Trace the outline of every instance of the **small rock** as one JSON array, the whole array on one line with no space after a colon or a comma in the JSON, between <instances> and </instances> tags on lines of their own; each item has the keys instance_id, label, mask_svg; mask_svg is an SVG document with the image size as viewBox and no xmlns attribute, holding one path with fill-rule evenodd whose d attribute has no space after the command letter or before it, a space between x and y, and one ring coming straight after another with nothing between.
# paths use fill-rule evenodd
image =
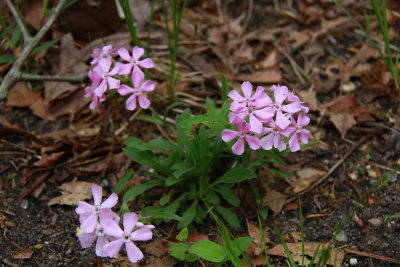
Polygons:
<instances>
[{"instance_id":1,"label":"small rock","mask_svg":"<svg viewBox=\"0 0 400 267\"><path fill-rule=\"evenodd\" d=\"M372 218L367 221L372 225L376 227L379 227L382 223L382 221L380 219L376 218Z\"/></svg>"},{"instance_id":2,"label":"small rock","mask_svg":"<svg viewBox=\"0 0 400 267\"><path fill-rule=\"evenodd\" d=\"M355 172L353 171L354 172L350 172L348 175L350 179L354 181L357 180L358 177L357 176Z\"/></svg>"},{"instance_id":3,"label":"small rock","mask_svg":"<svg viewBox=\"0 0 400 267\"><path fill-rule=\"evenodd\" d=\"M341 91L347 93L349 93L355 91L356 87L356 85L354 83L350 82L346 84L342 84L340 87Z\"/></svg>"},{"instance_id":4,"label":"small rock","mask_svg":"<svg viewBox=\"0 0 400 267\"><path fill-rule=\"evenodd\" d=\"M23 199L21 202L20 207L25 210L27 209L28 205L29 204L27 199Z\"/></svg>"},{"instance_id":5,"label":"small rock","mask_svg":"<svg viewBox=\"0 0 400 267\"><path fill-rule=\"evenodd\" d=\"M325 230L321 233L320 238L325 239L331 239L333 235L332 231L328 230Z\"/></svg>"},{"instance_id":6,"label":"small rock","mask_svg":"<svg viewBox=\"0 0 400 267\"><path fill-rule=\"evenodd\" d=\"M341 242L345 242L347 241L347 237L346 233L342 230L337 234L336 239L337 241Z\"/></svg>"},{"instance_id":7,"label":"small rock","mask_svg":"<svg viewBox=\"0 0 400 267\"><path fill-rule=\"evenodd\" d=\"M351 266L354 266L358 264L358 262L356 258L351 258L349 262Z\"/></svg>"},{"instance_id":8,"label":"small rock","mask_svg":"<svg viewBox=\"0 0 400 267\"><path fill-rule=\"evenodd\" d=\"M398 174L397 173L393 173L388 180L389 183L395 183L396 182L398 178Z\"/></svg>"}]
</instances>

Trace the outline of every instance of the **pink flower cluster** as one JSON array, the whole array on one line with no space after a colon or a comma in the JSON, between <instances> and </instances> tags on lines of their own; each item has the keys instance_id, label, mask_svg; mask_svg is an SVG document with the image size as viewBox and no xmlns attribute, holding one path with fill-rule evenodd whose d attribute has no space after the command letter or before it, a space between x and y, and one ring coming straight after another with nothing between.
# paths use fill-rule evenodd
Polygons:
<instances>
[{"instance_id":1,"label":"pink flower cluster","mask_svg":"<svg viewBox=\"0 0 400 267\"><path fill-rule=\"evenodd\" d=\"M141 68L150 68L154 67L154 63L152 59L148 58L141 60L140 59L144 54L144 49L136 46L132 50L132 55L124 48L122 43L120 43L114 48L110 45L105 46L102 48L96 48L91 55L93 59L91 62L92 68L88 74L92 84L84 89L86 98L93 97L89 107L94 110L98 102L102 102L105 101L105 94L108 89L116 89L122 96L132 94L126 101L126 108L133 111L136 107L136 100L137 98L141 108L146 109L150 106L150 101L145 97L145 93L153 91L155 87L154 82L150 80L144 81L144 75ZM131 75L131 84L121 84L121 75ZM127 63L116 62L114 58L118 56Z\"/></svg>"},{"instance_id":2,"label":"pink flower cluster","mask_svg":"<svg viewBox=\"0 0 400 267\"><path fill-rule=\"evenodd\" d=\"M79 218L81 225L80 227L84 233L78 236L83 248L91 247L96 239L96 255L100 257L115 257L121 249L124 243L126 248L128 259L132 262L138 262L143 258L143 254L133 241L146 241L152 239L152 233L153 225L148 225L138 222L138 215L132 212L124 214L123 219L124 231L119 226L120 217L110 209L117 204L118 197L114 192L101 204L102 194L102 188L99 186L94 186L91 188L94 202L94 206L82 201L78 201L78 206L75 211L80 216Z\"/></svg>"},{"instance_id":3,"label":"pink flower cluster","mask_svg":"<svg viewBox=\"0 0 400 267\"><path fill-rule=\"evenodd\" d=\"M283 137L290 137L289 142L290 151L294 152L300 150L299 140L299 136L302 143L307 144L308 142L309 130L303 128L310 123L310 119L305 115L310 110L300 100L298 96L288 90L287 86L272 85L270 90L273 95L273 100L265 91L264 87L258 86L253 95L253 87L251 83L247 81L242 84L241 88L243 95L239 94L236 90L232 90L227 96L233 100L230 107L229 120L231 124L235 125L238 131L228 129L222 130L222 138L224 142L229 142L237 138L239 138L232 147L232 151L239 156L244 152L244 140L248 143L250 149L255 150L262 148L266 150L270 150L274 147L281 151L287 149Z\"/></svg>"}]
</instances>

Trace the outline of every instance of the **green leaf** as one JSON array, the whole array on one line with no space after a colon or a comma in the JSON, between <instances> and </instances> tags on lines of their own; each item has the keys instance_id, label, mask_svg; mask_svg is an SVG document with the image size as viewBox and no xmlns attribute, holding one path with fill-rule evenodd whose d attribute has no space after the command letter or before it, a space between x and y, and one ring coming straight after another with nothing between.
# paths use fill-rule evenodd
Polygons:
<instances>
[{"instance_id":1,"label":"green leaf","mask_svg":"<svg viewBox=\"0 0 400 267\"><path fill-rule=\"evenodd\" d=\"M189 246L189 253L193 253L199 257L212 262L221 262L225 257L225 252L223 248L219 245L211 241L207 240L200 240Z\"/></svg>"},{"instance_id":2,"label":"green leaf","mask_svg":"<svg viewBox=\"0 0 400 267\"><path fill-rule=\"evenodd\" d=\"M150 122L156 124L160 125L161 126L165 126L165 122L160 118L147 115L138 115L136 118L136 119Z\"/></svg>"},{"instance_id":3,"label":"green leaf","mask_svg":"<svg viewBox=\"0 0 400 267\"><path fill-rule=\"evenodd\" d=\"M126 203L147 190L153 187L163 185L163 182L159 180L153 180L148 182L131 187L125 194L123 198L123 202Z\"/></svg>"},{"instance_id":4,"label":"green leaf","mask_svg":"<svg viewBox=\"0 0 400 267\"><path fill-rule=\"evenodd\" d=\"M234 240L233 241L234 250L237 256L238 256L244 252L251 244L253 241L253 239L254 238L246 236L248 237L241 237Z\"/></svg>"},{"instance_id":5,"label":"green leaf","mask_svg":"<svg viewBox=\"0 0 400 267\"><path fill-rule=\"evenodd\" d=\"M17 59L15 57L11 56L4 55L0 55L0 64L9 63L13 62Z\"/></svg>"},{"instance_id":6,"label":"green leaf","mask_svg":"<svg viewBox=\"0 0 400 267\"><path fill-rule=\"evenodd\" d=\"M242 181L251 179L256 178L256 174L253 171L239 167L238 167L231 169L224 174L211 184L210 187L214 187L216 185L220 183L237 183Z\"/></svg>"},{"instance_id":7,"label":"green leaf","mask_svg":"<svg viewBox=\"0 0 400 267\"><path fill-rule=\"evenodd\" d=\"M232 226L235 230L239 230L240 228L240 223L238 217L230 210L221 206L216 206L215 208L218 213L223 217L228 224Z\"/></svg>"},{"instance_id":8,"label":"green leaf","mask_svg":"<svg viewBox=\"0 0 400 267\"><path fill-rule=\"evenodd\" d=\"M120 179L117 184L115 189L115 193L118 194L122 191L128 182L131 177L132 177L134 171L130 167Z\"/></svg>"},{"instance_id":9,"label":"green leaf","mask_svg":"<svg viewBox=\"0 0 400 267\"><path fill-rule=\"evenodd\" d=\"M183 241L187 239L188 235L188 231L187 227L184 227L179 233L176 237L177 240L182 242Z\"/></svg>"},{"instance_id":10,"label":"green leaf","mask_svg":"<svg viewBox=\"0 0 400 267\"><path fill-rule=\"evenodd\" d=\"M211 191L207 192L204 196L204 200L205 200L209 203L213 205L219 205L220 203L219 197L218 196L215 192Z\"/></svg>"},{"instance_id":11,"label":"green leaf","mask_svg":"<svg viewBox=\"0 0 400 267\"><path fill-rule=\"evenodd\" d=\"M124 139L125 146L126 145L128 147L134 148L142 151L147 150L148 150L146 145L141 139L134 137L131 136Z\"/></svg>"},{"instance_id":12,"label":"green leaf","mask_svg":"<svg viewBox=\"0 0 400 267\"><path fill-rule=\"evenodd\" d=\"M177 229L180 229L186 226L192 222L196 213L196 210L197 200L198 199L194 200L189 208L183 213L182 217L177 226Z\"/></svg>"},{"instance_id":13,"label":"green leaf","mask_svg":"<svg viewBox=\"0 0 400 267\"><path fill-rule=\"evenodd\" d=\"M181 162L173 165L171 167L172 170L176 170L173 173L174 177L177 179L184 174L189 172L195 169L195 168L192 164L185 162Z\"/></svg>"},{"instance_id":14,"label":"green leaf","mask_svg":"<svg viewBox=\"0 0 400 267\"><path fill-rule=\"evenodd\" d=\"M280 156L276 154L273 150L261 150L261 154L265 157L266 157L276 163L280 165L286 165L285 161L282 160Z\"/></svg>"},{"instance_id":15,"label":"green leaf","mask_svg":"<svg viewBox=\"0 0 400 267\"><path fill-rule=\"evenodd\" d=\"M167 140L163 139L153 139L149 141L148 144L154 151L159 151L161 152L166 150L167 149L174 151L178 151L178 149L177 145Z\"/></svg>"},{"instance_id":16,"label":"green leaf","mask_svg":"<svg viewBox=\"0 0 400 267\"><path fill-rule=\"evenodd\" d=\"M158 161L158 157L154 155L151 151L140 151L137 149L129 147L125 148L123 148L124 153L132 160L146 166L153 167L154 164Z\"/></svg>"},{"instance_id":17,"label":"green leaf","mask_svg":"<svg viewBox=\"0 0 400 267\"><path fill-rule=\"evenodd\" d=\"M239 207L240 205L240 199L234 194L232 192L231 188L227 185L219 185L215 187L214 186L213 190L221 195L227 202L236 207Z\"/></svg>"},{"instance_id":18,"label":"green leaf","mask_svg":"<svg viewBox=\"0 0 400 267\"><path fill-rule=\"evenodd\" d=\"M226 77L224 76L226 75L221 75L222 84L221 91L221 100L223 104L226 101L229 89Z\"/></svg>"},{"instance_id":19,"label":"green leaf","mask_svg":"<svg viewBox=\"0 0 400 267\"><path fill-rule=\"evenodd\" d=\"M160 219L169 220L167 221L173 220L180 221L182 218L179 216L175 214L168 212L157 212L157 213L152 215L151 217L154 219Z\"/></svg>"},{"instance_id":20,"label":"green leaf","mask_svg":"<svg viewBox=\"0 0 400 267\"><path fill-rule=\"evenodd\" d=\"M9 42L9 45L12 50L15 46L16 46L19 41L21 37L21 32L19 27L17 26L16 26L13 33L11 38Z\"/></svg>"},{"instance_id":21,"label":"green leaf","mask_svg":"<svg viewBox=\"0 0 400 267\"><path fill-rule=\"evenodd\" d=\"M287 179L291 178L292 174L290 172L278 170L277 169L273 169L265 168L264 170L268 172L270 172L278 175L286 179Z\"/></svg>"},{"instance_id":22,"label":"green leaf","mask_svg":"<svg viewBox=\"0 0 400 267\"><path fill-rule=\"evenodd\" d=\"M32 56L36 54L53 46L53 45L59 41L59 39L56 39L49 41L33 49L30 55Z\"/></svg>"},{"instance_id":23,"label":"green leaf","mask_svg":"<svg viewBox=\"0 0 400 267\"><path fill-rule=\"evenodd\" d=\"M181 242L179 243L171 243L173 242L169 243L169 247L170 255L182 261L185 260L185 255L189 247L190 246L186 243Z\"/></svg>"},{"instance_id":24,"label":"green leaf","mask_svg":"<svg viewBox=\"0 0 400 267\"><path fill-rule=\"evenodd\" d=\"M171 197L174 192L173 191L169 192L166 196L165 194L164 196L160 198L160 204L163 206L168 203Z\"/></svg>"}]
</instances>

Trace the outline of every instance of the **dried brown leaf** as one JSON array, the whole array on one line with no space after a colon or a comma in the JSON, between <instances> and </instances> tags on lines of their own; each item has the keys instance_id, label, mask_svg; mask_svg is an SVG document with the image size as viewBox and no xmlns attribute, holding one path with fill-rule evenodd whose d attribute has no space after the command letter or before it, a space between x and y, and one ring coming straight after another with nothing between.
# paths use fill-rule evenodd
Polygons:
<instances>
[{"instance_id":1,"label":"dried brown leaf","mask_svg":"<svg viewBox=\"0 0 400 267\"><path fill-rule=\"evenodd\" d=\"M257 71L250 75L241 75L235 78L238 80L243 81L249 81L253 83L276 83L282 80L282 74L280 69L276 68L268 68L270 69L266 69Z\"/></svg>"},{"instance_id":2,"label":"dried brown leaf","mask_svg":"<svg viewBox=\"0 0 400 267\"><path fill-rule=\"evenodd\" d=\"M265 190L265 194L263 197L263 204L269 207L270 211L271 210L276 214L280 212L286 200L287 196L269 187L266 187Z\"/></svg>"},{"instance_id":3,"label":"dried brown leaf","mask_svg":"<svg viewBox=\"0 0 400 267\"><path fill-rule=\"evenodd\" d=\"M32 256L34 252L34 249L32 248L21 248L23 249L18 249L14 251L13 255L13 259L30 259Z\"/></svg>"},{"instance_id":4,"label":"dried brown leaf","mask_svg":"<svg viewBox=\"0 0 400 267\"><path fill-rule=\"evenodd\" d=\"M329 117L331 121L335 126L337 130L341 133L342 138L344 138L351 127L357 124L357 123L352 114L350 113L330 113Z\"/></svg>"},{"instance_id":5,"label":"dried brown leaf","mask_svg":"<svg viewBox=\"0 0 400 267\"><path fill-rule=\"evenodd\" d=\"M262 235L261 231L258 226L255 225L251 223L247 223L248 232L251 238L252 236L253 240L253 241L246 251L251 255L259 255L264 251L264 247L262 241ZM268 235L265 231L264 236L264 238L266 243L270 243L270 240Z\"/></svg>"},{"instance_id":6,"label":"dried brown leaf","mask_svg":"<svg viewBox=\"0 0 400 267\"><path fill-rule=\"evenodd\" d=\"M47 204L49 206L57 204L61 205L65 205L76 206L78 201L83 201L92 197L91 188L93 186L98 184L86 182L68 182L70 183L65 183L58 187L60 190L62 195L54 198L50 200Z\"/></svg>"},{"instance_id":7,"label":"dried brown leaf","mask_svg":"<svg viewBox=\"0 0 400 267\"><path fill-rule=\"evenodd\" d=\"M54 153L49 154L51 155L46 155L41 159L33 164L33 167L50 167L55 165L62 157L65 153L66 152L58 152Z\"/></svg>"}]
</instances>

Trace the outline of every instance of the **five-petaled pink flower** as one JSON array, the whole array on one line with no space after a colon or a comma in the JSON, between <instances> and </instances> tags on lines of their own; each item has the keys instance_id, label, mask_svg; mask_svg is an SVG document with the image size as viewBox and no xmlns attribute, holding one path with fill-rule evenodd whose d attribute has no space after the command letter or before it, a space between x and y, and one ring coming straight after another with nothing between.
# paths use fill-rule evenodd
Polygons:
<instances>
[{"instance_id":1,"label":"five-petaled pink flower","mask_svg":"<svg viewBox=\"0 0 400 267\"><path fill-rule=\"evenodd\" d=\"M119 88L120 84L120 80L117 79L111 76L118 74L118 68L119 67L115 66L110 70L112 61L99 61L99 63L94 69L94 70L101 78L102 79L99 85L94 91L95 94L99 97L100 97L104 94L107 89L115 89Z\"/></svg>"},{"instance_id":2,"label":"five-petaled pink flower","mask_svg":"<svg viewBox=\"0 0 400 267\"><path fill-rule=\"evenodd\" d=\"M124 95L133 94L126 100L126 108L129 110L134 110L136 107L136 98L138 98L138 101L141 108L146 109L150 106L150 101L143 95L144 91L145 93L153 91L155 86L152 80L148 80L143 83L144 77L143 72L134 70L131 77L134 88L129 87L129 86L124 84L119 87L118 91L120 95Z\"/></svg>"},{"instance_id":3,"label":"five-petaled pink flower","mask_svg":"<svg viewBox=\"0 0 400 267\"><path fill-rule=\"evenodd\" d=\"M134 263L139 261L143 258L143 254L137 246L132 241L146 241L152 239L152 234L151 230L155 227L152 225L144 225L138 222L138 217L136 213L130 212L132 213L125 213L123 217L123 222L124 230L122 230L116 222L112 220L107 220L104 224L104 231L107 235L112 236L114 240L105 245L104 249L110 257L115 257L118 253L125 242L125 245L129 261Z\"/></svg>"},{"instance_id":4,"label":"five-petaled pink flower","mask_svg":"<svg viewBox=\"0 0 400 267\"><path fill-rule=\"evenodd\" d=\"M291 115L301 110L301 106L299 101L288 103L290 104L283 105L283 102L287 99L288 95L288 88L285 86L277 86L275 85L270 88L274 91L274 99L275 101L273 107L275 111L276 114L275 125L279 127L283 130L284 129L290 124L290 120L288 119L292 116ZM286 112L285 114L282 112Z\"/></svg>"},{"instance_id":5,"label":"five-petaled pink flower","mask_svg":"<svg viewBox=\"0 0 400 267\"><path fill-rule=\"evenodd\" d=\"M113 193L101 204L102 196L102 188L99 186L94 186L91 188L94 202L94 205L91 205L85 202L81 201L78 202L78 206L75 211L80 217L79 219L81 223L81 229L86 233L92 233L96 228L98 221L99 215L104 212L112 212L111 208L116 205L118 198L117 194Z\"/></svg>"},{"instance_id":6,"label":"five-petaled pink flower","mask_svg":"<svg viewBox=\"0 0 400 267\"><path fill-rule=\"evenodd\" d=\"M308 143L308 137L310 133L309 130L302 128L307 125L308 125L310 121L310 120L309 116L308 118L305 113L300 113L296 121L293 115L291 121L291 126L288 126L285 130L281 131L281 134L286 135L284 136L288 137L293 133L289 141L289 146L292 152L295 152L301 149L298 141L298 134L300 137L300 139L304 145Z\"/></svg>"},{"instance_id":7,"label":"five-petaled pink flower","mask_svg":"<svg viewBox=\"0 0 400 267\"><path fill-rule=\"evenodd\" d=\"M245 122L241 117L237 116L236 116L232 123L234 125L237 127L238 131L230 130L231 129L226 129L222 131L222 137L223 141L228 142L232 141L233 139L238 138L238 139L232 147L232 151L236 154L239 155L243 154L244 150L244 139L249 145L249 146L252 150L256 150L260 148L261 147L260 142L260 140L255 136L249 135L250 129L250 125Z\"/></svg>"},{"instance_id":8,"label":"five-petaled pink flower","mask_svg":"<svg viewBox=\"0 0 400 267\"><path fill-rule=\"evenodd\" d=\"M283 140L283 136L281 132L282 131L273 120L269 120L266 124L271 127L264 127L262 132L261 135L267 135L260 139L260 141L261 147L265 150L270 150L274 147L278 149L280 152L286 149L286 145L284 141Z\"/></svg>"},{"instance_id":9,"label":"five-petaled pink flower","mask_svg":"<svg viewBox=\"0 0 400 267\"><path fill-rule=\"evenodd\" d=\"M98 102L103 102L105 99L105 95L103 94L102 96L98 97L94 92L95 89L100 85L101 79L101 78L98 73L91 70L90 70L88 74L88 76L92 82L92 85L85 88L85 93L84 97L87 98L92 97L92 100L89 106L91 108L90 109L94 110Z\"/></svg>"},{"instance_id":10,"label":"five-petaled pink flower","mask_svg":"<svg viewBox=\"0 0 400 267\"><path fill-rule=\"evenodd\" d=\"M90 56L94 59L91 61L91 65L95 65L99 63L101 61L108 61L111 63L113 57L117 56L117 50L123 46L123 43L118 43L115 48L112 48L112 45L108 45L101 48L102 49L98 48L94 49L94 50Z\"/></svg>"},{"instance_id":11,"label":"five-petaled pink flower","mask_svg":"<svg viewBox=\"0 0 400 267\"><path fill-rule=\"evenodd\" d=\"M128 50L123 47L121 47L118 51L119 56L126 61L130 62L125 64L119 63L117 63L119 69L118 73L121 75L129 74L133 67L133 71L137 71L135 70L141 71L140 67L141 68L152 68L154 67L154 63L152 59L148 58L142 59L144 60L139 60L144 54L144 49L136 46L132 49L132 57L129 53Z\"/></svg>"}]
</instances>

